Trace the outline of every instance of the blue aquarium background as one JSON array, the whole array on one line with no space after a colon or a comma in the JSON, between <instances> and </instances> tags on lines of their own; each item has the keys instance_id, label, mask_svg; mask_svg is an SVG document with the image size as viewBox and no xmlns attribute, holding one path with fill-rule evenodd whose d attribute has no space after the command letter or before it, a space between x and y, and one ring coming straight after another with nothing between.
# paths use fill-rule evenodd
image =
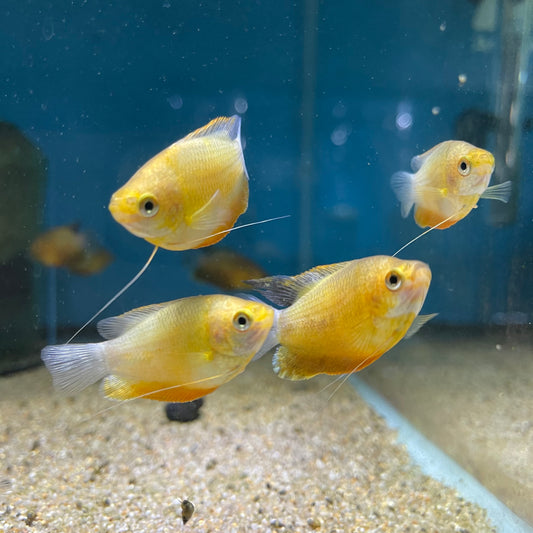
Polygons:
<instances>
[{"instance_id":1,"label":"blue aquarium background","mask_svg":"<svg viewBox=\"0 0 533 533\"><path fill-rule=\"evenodd\" d=\"M115 2L83 1L6 1L0 23L2 58L0 119L14 124L47 156L48 168L44 202L34 206L42 228L78 222L114 254L114 262L102 273L87 278L33 264L36 300L28 327L47 329L49 338L62 329L80 326L136 273L151 253L151 245L127 232L113 220L107 208L110 197L152 155L217 116L240 114L250 186L250 206L238 223L248 223L286 214L289 218L236 231L220 243L253 258L271 274L294 274L312 266L378 254L391 254L422 231L410 217L404 220L388 181L395 171L409 169L410 159L441 141L472 133L489 150L497 152L498 127L475 116L496 115L502 107L505 61L500 12L480 14L480 3L462 0L425 1L403 2L197 2L172 0ZM439 314L434 323L475 326L531 323L533 251L533 220L532 139L528 119L533 114L529 55L521 59L519 115L512 118L519 139L518 162L512 173L499 159L496 179L513 181L513 198L507 206L483 199L468 217L446 231L434 231L414 244L399 256L429 262L434 278L423 312ZM145 275L102 315L109 316L146 304L218 290L193 280L192 273L199 251L175 252L160 250Z\"/></svg>"},{"instance_id":2,"label":"blue aquarium background","mask_svg":"<svg viewBox=\"0 0 533 533\"><path fill-rule=\"evenodd\" d=\"M58 523L102 524L107 515L141 520L177 524L170 506L189 496L199 504L192 527L218 530L212 513L249 500L253 510L233 512L230 521L261 532L281 523L315 526L308 511L323 512L323 528L339 530L363 513L397 531L428 524L437 514L450 529L476 531L469 504L477 501L500 533L519 531L486 492L465 493L465 474L459 470L458 498L449 499L439 485L427 492L436 475L413 477L396 451L387 452L395 437L379 429L398 428L361 408L378 392L421 432L517 514L533 524L531 507L533 302L533 64L533 0L348 1L108 0L3 0L0 21L0 311L1 426L0 517L19 526L63 529ZM391 255L423 232L410 216L403 219L389 180L396 171L409 170L411 158L448 139L462 139L493 152L497 163L491 184L513 181L510 203L482 199L467 217L446 230L432 230L399 254L400 258L427 261L434 276L421 314L439 313L418 335L401 343L348 382L319 378L298 382L276 379L268 356L248 366L239 380L208 397L197 425L173 425L156 402L141 399L112 410L95 388L66 399L54 391L51 376L41 364L43 346L63 343L139 271L154 248L119 225L107 210L111 195L154 155L215 117L236 115L242 117L242 140L250 184L249 206L236 225L289 217L236 230L212 248L175 252L160 249L145 274L98 318L109 317L148 304L224 290L194 279L194 271L205 250L229 248L255 261L269 274L296 274L314 266L380 254ZM34 239L52 227L76 224L114 255L103 271L86 276L43 266L29 252ZM393 486L409 502L404 506L382 496L373 489ZM73 342L98 341L95 319ZM446 474L454 472L431 451L428 461ZM278 484L270 477L286 464L279 457L289 460ZM259 467L257 492L248 474ZM347 480L348 490L335 490L337 478ZM295 503L294 517L278 512ZM135 470L140 457L148 470Z\"/></svg>"}]
</instances>

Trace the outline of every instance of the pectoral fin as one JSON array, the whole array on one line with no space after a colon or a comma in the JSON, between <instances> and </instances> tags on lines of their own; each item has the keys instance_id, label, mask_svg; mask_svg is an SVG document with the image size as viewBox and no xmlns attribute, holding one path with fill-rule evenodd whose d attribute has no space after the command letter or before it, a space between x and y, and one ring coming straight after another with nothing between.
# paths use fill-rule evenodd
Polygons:
<instances>
[{"instance_id":1,"label":"pectoral fin","mask_svg":"<svg viewBox=\"0 0 533 533\"><path fill-rule=\"evenodd\" d=\"M507 203L509 200L512 190L512 181L507 181L502 183L495 185L489 187L482 193L481 198L498 200Z\"/></svg>"},{"instance_id":2,"label":"pectoral fin","mask_svg":"<svg viewBox=\"0 0 533 533\"><path fill-rule=\"evenodd\" d=\"M404 338L409 338L416 334L426 323L439 314L437 313L426 315L418 315L414 320L408 330L404 336Z\"/></svg>"}]
</instances>

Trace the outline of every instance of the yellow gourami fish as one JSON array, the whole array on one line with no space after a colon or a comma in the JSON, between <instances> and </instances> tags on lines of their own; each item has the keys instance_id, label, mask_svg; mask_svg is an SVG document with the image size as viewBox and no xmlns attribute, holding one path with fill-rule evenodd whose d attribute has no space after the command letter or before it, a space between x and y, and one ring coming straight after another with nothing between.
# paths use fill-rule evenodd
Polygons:
<instances>
[{"instance_id":1,"label":"yellow gourami fish","mask_svg":"<svg viewBox=\"0 0 533 533\"><path fill-rule=\"evenodd\" d=\"M242 372L267 339L274 321L274 309L265 303L225 295L209 295L192 297L139 308L118 316L102 320L97 325L99 333L108 340L98 343L46 346L40 354L52 376L55 387L66 392L75 393L104 378L103 392L107 397L120 400L142 397L161 401L180 402L190 401L210 393Z\"/></svg>"},{"instance_id":2,"label":"yellow gourami fish","mask_svg":"<svg viewBox=\"0 0 533 533\"><path fill-rule=\"evenodd\" d=\"M223 239L242 213L247 210L249 190L247 175L240 138L241 119L238 115L230 118L219 117L158 153L138 170L127 183L112 195L109 208L114 219L132 233L159 247L171 250L184 250L208 246Z\"/></svg>"},{"instance_id":3,"label":"yellow gourami fish","mask_svg":"<svg viewBox=\"0 0 533 533\"><path fill-rule=\"evenodd\" d=\"M62 267L74 273L81 275L91 275L99 272L106 268L113 258L109 252L96 243L85 233L80 231L78 224L67 225L54 227L40 234L31 244L30 253L35 260L48 267Z\"/></svg>"},{"instance_id":4,"label":"yellow gourami fish","mask_svg":"<svg viewBox=\"0 0 533 533\"><path fill-rule=\"evenodd\" d=\"M437 227L434 229L446 229L466 216L477 204L479 198L495 199L505 202L509 200L511 189L511 181L488 187L495 164L493 155L489 152L463 141L450 140L440 143L421 155L415 156L411 161L411 166L415 173L397 172L391 177L391 186L401 204L402 217L407 217L414 204L414 219L420 227Z\"/></svg>"},{"instance_id":5,"label":"yellow gourami fish","mask_svg":"<svg viewBox=\"0 0 533 533\"><path fill-rule=\"evenodd\" d=\"M278 276L248 281L250 285L276 304L289 307L277 311L273 329L275 340L279 345L273 359L274 370L280 377L293 380L307 379L318 374L342 374L356 372L372 363L407 335L413 334L426 322L435 315L417 317L425 299L431 280L431 271L424 262L403 260L387 256L374 256L367 258L329 265L319 266L294 277ZM257 355L263 355L268 346Z\"/></svg>"},{"instance_id":6,"label":"yellow gourami fish","mask_svg":"<svg viewBox=\"0 0 533 533\"><path fill-rule=\"evenodd\" d=\"M32 257L46 266L53 267L61 267L80 258L87 244L85 235L80 232L77 224L68 225L53 227L40 234L31 244L30 251Z\"/></svg>"}]
</instances>

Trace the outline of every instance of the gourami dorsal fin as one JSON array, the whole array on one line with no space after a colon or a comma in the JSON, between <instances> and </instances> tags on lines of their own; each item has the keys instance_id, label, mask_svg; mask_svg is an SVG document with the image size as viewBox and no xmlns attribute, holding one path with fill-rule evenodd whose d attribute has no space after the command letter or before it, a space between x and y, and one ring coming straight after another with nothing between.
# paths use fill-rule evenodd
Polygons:
<instances>
[{"instance_id":1,"label":"gourami dorsal fin","mask_svg":"<svg viewBox=\"0 0 533 533\"><path fill-rule=\"evenodd\" d=\"M209 136L225 136L232 140L240 139L241 119L237 114L230 117L219 117L210 121L208 124L192 132L182 139L181 141L196 139Z\"/></svg>"},{"instance_id":2,"label":"gourami dorsal fin","mask_svg":"<svg viewBox=\"0 0 533 533\"><path fill-rule=\"evenodd\" d=\"M438 148L440 147L442 143L440 143L423 153L413 157L410 162L412 170L416 172L420 169L427 160L434 152Z\"/></svg>"},{"instance_id":3,"label":"gourami dorsal fin","mask_svg":"<svg viewBox=\"0 0 533 533\"><path fill-rule=\"evenodd\" d=\"M241 117L237 115L234 115L230 117L219 117L211 121L206 125L196 130L177 142L179 143L190 140L209 136L220 137L225 137L232 141L237 141L239 146L240 157L242 165L244 176L249 179L246 167L244 160L243 151L241 140Z\"/></svg>"},{"instance_id":4,"label":"gourami dorsal fin","mask_svg":"<svg viewBox=\"0 0 533 533\"><path fill-rule=\"evenodd\" d=\"M117 316L104 319L98 322L97 329L100 335L106 339L113 339L118 337L138 324L151 315L159 311L172 302L166 302L168 303L154 304L142 307Z\"/></svg>"},{"instance_id":5,"label":"gourami dorsal fin","mask_svg":"<svg viewBox=\"0 0 533 533\"><path fill-rule=\"evenodd\" d=\"M418 315L413 321L411 325L404 336L405 339L409 338L416 334L426 323L439 314L434 312L433 314L423 315Z\"/></svg>"},{"instance_id":6,"label":"gourami dorsal fin","mask_svg":"<svg viewBox=\"0 0 533 533\"><path fill-rule=\"evenodd\" d=\"M330 265L325 265L316 267L296 276L286 276L282 275L269 277L253 280L247 280L246 283L256 290L260 292L269 300L275 304L285 307L291 305L324 279L345 267L350 262L343 262Z\"/></svg>"}]
</instances>

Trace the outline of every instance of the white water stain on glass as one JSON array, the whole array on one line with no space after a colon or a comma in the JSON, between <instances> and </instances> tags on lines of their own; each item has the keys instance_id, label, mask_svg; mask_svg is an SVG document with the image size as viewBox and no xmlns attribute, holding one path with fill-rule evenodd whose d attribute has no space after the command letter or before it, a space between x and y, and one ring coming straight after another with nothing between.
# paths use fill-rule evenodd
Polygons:
<instances>
[{"instance_id":1,"label":"white water stain on glass","mask_svg":"<svg viewBox=\"0 0 533 533\"><path fill-rule=\"evenodd\" d=\"M341 146L345 144L348 138L352 131L351 124L343 123L336 127L331 134L330 137L332 143L337 146Z\"/></svg>"},{"instance_id":2,"label":"white water stain on glass","mask_svg":"<svg viewBox=\"0 0 533 533\"><path fill-rule=\"evenodd\" d=\"M45 18L42 23L41 28L42 35L45 41L48 41L52 39L55 35L55 31L53 18L51 17L45 17Z\"/></svg>"},{"instance_id":3,"label":"white water stain on glass","mask_svg":"<svg viewBox=\"0 0 533 533\"><path fill-rule=\"evenodd\" d=\"M339 119L345 117L347 112L347 110L345 105L342 101L338 101L334 106L332 110L332 116Z\"/></svg>"},{"instance_id":4,"label":"white water stain on glass","mask_svg":"<svg viewBox=\"0 0 533 533\"><path fill-rule=\"evenodd\" d=\"M183 105L183 101L180 95L176 94L174 94L168 97L167 96L167 101L171 107L172 109L177 110L181 109Z\"/></svg>"}]
</instances>

